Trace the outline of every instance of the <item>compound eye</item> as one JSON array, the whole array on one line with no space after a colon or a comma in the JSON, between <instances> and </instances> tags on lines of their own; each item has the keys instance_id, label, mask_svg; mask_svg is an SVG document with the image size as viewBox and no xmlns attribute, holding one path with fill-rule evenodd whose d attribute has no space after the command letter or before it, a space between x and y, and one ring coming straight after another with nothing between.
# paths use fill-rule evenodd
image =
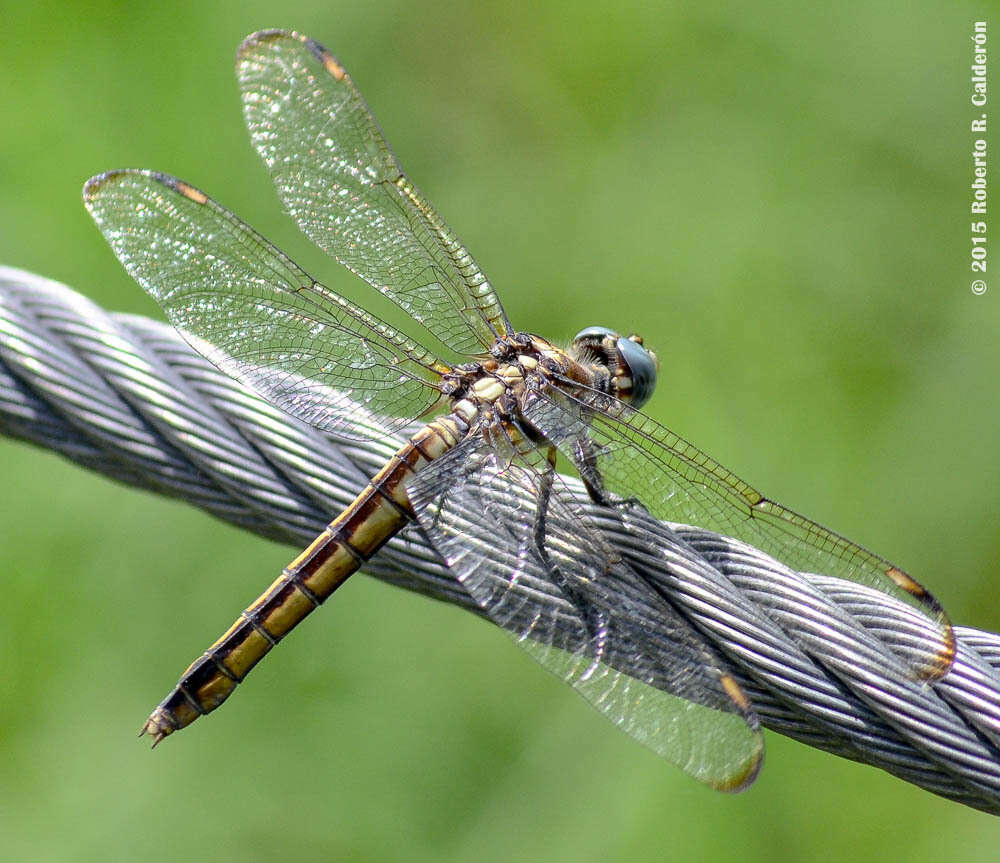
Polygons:
<instances>
[{"instance_id":1,"label":"compound eye","mask_svg":"<svg viewBox=\"0 0 1000 863\"><path fill-rule=\"evenodd\" d=\"M632 386L628 401L633 407L638 408L647 402L655 389L658 364L656 356L642 345L639 339L620 337L617 341L616 345L622 365L627 370L632 382Z\"/></svg>"}]
</instances>

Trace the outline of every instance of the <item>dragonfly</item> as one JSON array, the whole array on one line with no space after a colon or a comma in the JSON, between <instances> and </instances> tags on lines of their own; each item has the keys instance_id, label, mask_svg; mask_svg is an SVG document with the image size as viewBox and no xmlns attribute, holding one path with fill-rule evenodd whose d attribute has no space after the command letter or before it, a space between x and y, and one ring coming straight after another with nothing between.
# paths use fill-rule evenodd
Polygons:
<instances>
[{"instance_id":1,"label":"dragonfly","mask_svg":"<svg viewBox=\"0 0 1000 863\"><path fill-rule=\"evenodd\" d=\"M212 363L289 414L326 432L354 435L348 421L362 413L376 417L387 435L420 425L357 496L188 669L142 727L155 744L221 705L265 655L398 532L415 524L480 608L538 660L573 686L615 724L696 779L719 790L738 791L752 783L763 761L763 736L753 705L716 650L608 535L607 518L624 526L636 509L656 519L694 524L745 541L798 570L817 571L872 585L920 610L940 635L928 661L912 671L923 680L942 676L950 665L956 648L948 618L936 599L900 568L764 496L714 460L640 411L655 388L659 360L640 338L595 325L582 330L567 348L512 327L496 292L472 256L403 171L348 72L324 46L293 31L269 30L250 35L238 50L237 72L247 128L287 211L310 240L405 312L419 341L321 284L265 238L194 185L160 172L121 169L94 176L84 187L84 203L127 272L161 305L171 323ZM655 632L627 597L638 597L665 621ZM578 474L584 493L556 470L560 457Z\"/></svg>"}]
</instances>

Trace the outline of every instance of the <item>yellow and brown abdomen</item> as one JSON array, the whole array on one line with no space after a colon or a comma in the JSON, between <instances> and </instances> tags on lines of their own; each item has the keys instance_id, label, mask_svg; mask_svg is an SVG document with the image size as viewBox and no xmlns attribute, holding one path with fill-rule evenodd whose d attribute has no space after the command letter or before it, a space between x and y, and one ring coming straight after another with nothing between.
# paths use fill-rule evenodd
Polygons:
<instances>
[{"instance_id":1,"label":"yellow and brown abdomen","mask_svg":"<svg viewBox=\"0 0 1000 863\"><path fill-rule=\"evenodd\" d=\"M141 731L154 737L154 744L222 704L255 665L290 631L324 601L414 516L404 487L411 474L455 445L464 431L464 422L450 416L434 421L419 431L401 448L346 509L289 565L264 593L245 609L237 620L203 655L190 665L168 697L154 710Z\"/></svg>"}]
</instances>

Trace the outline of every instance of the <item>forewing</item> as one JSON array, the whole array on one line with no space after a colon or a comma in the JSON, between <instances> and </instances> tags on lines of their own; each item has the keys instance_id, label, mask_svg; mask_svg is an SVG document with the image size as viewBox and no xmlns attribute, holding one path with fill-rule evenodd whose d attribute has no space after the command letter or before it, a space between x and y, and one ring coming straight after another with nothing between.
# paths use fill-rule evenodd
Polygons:
<instances>
[{"instance_id":1,"label":"forewing","mask_svg":"<svg viewBox=\"0 0 1000 863\"><path fill-rule=\"evenodd\" d=\"M318 283L240 219L194 187L166 175L144 171L116 171L94 177L84 187L85 204L125 269L164 309L172 325L195 338L191 344L226 373L248 385L277 406L322 430L332 429L359 403L385 418L384 426L390 431L430 408L441 396L434 382L446 367L408 338Z\"/></svg>"},{"instance_id":2,"label":"forewing","mask_svg":"<svg viewBox=\"0 0 1000 863\"><path fill-rule=\"evenodd\" d=\"M543 665L576 688L588 701L620 728L702 782L722 790L741 790L753 781L763 756L763 741L757 722L734 681L722 670L712 649L663 597L612 551L557 477L544 513L538 512L547 464L539 453L500 454L480 440L471 439L418 473L408 490L420 524L468 592L488 615ZM540 517L545 518L544 543L540 548L535 528Z\"/></svg>"},{"instance_id":3,"label":"forewing","mask_svg":"<svg viewBox=\"0 0 1000 863\"><path fill-rule=\"evenodd\" d=\"M621 500L638 500L655 518L699 526L749 543L796 570L824 574L866 584L903 601L928 617L941 635L938 644L915 671L920 677L937 678L947 672L954 657L955 645L950 623L938 601L901 569L843 537L769 499L682 438L622 402L597 392L584 390L578 399L556 390L531 395L524 416L571 459L579 460L582 440L595 459L593 465L606 490Z\"/></svg>"},{"instance_id":4,"label":"forewing","mask_svg":"<svg viewBox=\"0 0 1000 863\"><path fill-rule=\"evenodd\" d=\"M471 255L402 171L352 79L336 59L318 43L292 32L266 31L249 36L239 50L237 67L246 121L253 142L269 169L281 200L300 227L314 243L395 302L445 344L461 355L480 354L509 329L500 301Z\"/></svg>"}]
</instances>

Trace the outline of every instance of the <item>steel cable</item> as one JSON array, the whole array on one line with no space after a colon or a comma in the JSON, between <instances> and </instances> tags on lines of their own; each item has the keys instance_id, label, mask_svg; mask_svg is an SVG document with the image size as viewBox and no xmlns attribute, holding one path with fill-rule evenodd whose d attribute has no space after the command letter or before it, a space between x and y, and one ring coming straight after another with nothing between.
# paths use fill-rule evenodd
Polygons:
<instances>
[{"instance_id":1,"label":"steel cable","mask_svg":"<svg viewBox=\"0 0 1000 863\"><path fill-rule=\"evenodd\" d=\"M620 553L714 645L745 690L766 727L823 750L878 767L935 793L990 813L1000 813L1000 635L957 626L958 655L951 671L937 682L919 682L909 670L934 651L936 635L922 616L893 598L864 586L817 574L794 572L750 546L695 527L659 523L637 511L613 519L583 498L581 503ZM0 432L45 448L124 483L185 500L237 526L299 547L310 541L384 463L401 441L383 436L362 444L319 432L285 415L210 365L167 326L141 317L108 313L69 288L25 271L0 267ZM411 590L482 613L415 529L391 541L365 568L370 575ZM643 607L642 619L655 625L657 610ZM552 594L554 618L558 627L560 598ZM614 665L627 672L627 655ZM484 531L473 519L467 530Z\"/></svg>"}]
</instances>

